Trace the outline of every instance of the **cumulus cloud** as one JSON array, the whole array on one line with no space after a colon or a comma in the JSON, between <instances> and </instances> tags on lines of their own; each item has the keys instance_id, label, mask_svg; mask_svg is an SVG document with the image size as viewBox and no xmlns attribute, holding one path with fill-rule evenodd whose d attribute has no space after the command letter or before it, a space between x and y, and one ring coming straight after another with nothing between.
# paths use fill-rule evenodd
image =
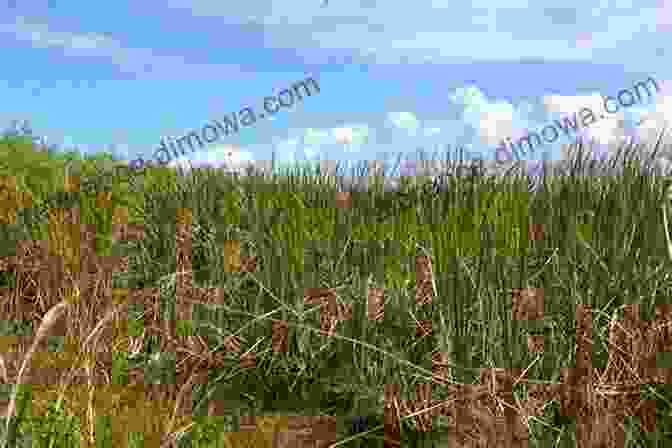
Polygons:
<instances>
[{"instance_id":1,"label":"cumulus cloud","mask_svg":"<svg viewBox=\"0 0 672 448\"><path fill-rule=\"evenodd\" d=\"M622 140L624 136L624 111L620 110L612 115L604 111L603 98L599 93L589 95L564 96L550 95L543 98L544 105L547 111L554 114L562 124L564 116L576 122L577 128L576 136L599 145L611 145ZM589 117L584 109L591 111L593 118ZM584 116L588 126L584 128L583 123ZM597 121L591 123L593 119Z\"/></svg>"},{"instance_id":2,"label":"cumulus cloud","mask_svg":"<svg viewBox=\"0 0 672 448\"><path fill-rule=\"evenodd\" d=\"M661 117L671 117L669 100L658 93L654 112L647 112L645 105L634 105L628 108L620 107L617 113L606 113L600 93L569 95L548 95L514 104L500 99L489 100L477 86L467 85L448 93L450 100L463 110L461 120L435 121L424 126L414 112L390 112L385 115L385 123L415 139L428 138L449 131L452 137L471 128L475 131L475 147L469 143L455 146L467 148L470 154L475 154L474 149L487 161L494 153L494 149L506 138L516 141L532 132L537 132L549 125L557 127L556 120L564 125L564 117L576 118L578 128L576 133L570 132L566 143L572 143L577 136L595 145L595 158L605 157L604 147L614 148L614 144L647 132L647 127L657 132L664 121ZM308 128L298 135L283 142L279 146L287 159L294 160L302 147L311 158L316 155L327 164L344 157L329 157L334 147L344 146L347 154L357 142L362 148L367 145L367 151L360 150L367 160L376 160L368 149L372 127L358 124L331 128L318 129ZM567 145L557 144L543 145L538 154L531 154L530 169L535 168L533 161L540 157L545 158L564 157ZM402 176L423 171L419 163L408 161L399 166ZM583 129L580 111L584 108L591 110L596 121ZM635 129L627 124L640 121L640 116L643 121ZM558 129L560 136L566 136L565 131ZM486 152L479 151L485 146ZM394 142L399 143L399 135ZM605 92L606 96L614 92Z\"/></svg>"},{"instance_id":3,"label":"cumulus cloud","mask_svg":"<svg viewBox=\"0 0 672 448\"><path fill-rule=\"evenodd\" d=\"M336 143L346 145L350 148L353 143L356 145L360 145L368 142L369 131L367 126L357 126L355 127L348 127L334 128L332 131Z\"/></svg>"},{"instance_id":4,"label":"cumulus cloud","mask_svg":"<svg viewBox=\"0 0 672 448\"><path fill-rule=\"evenodd\" d=\"M479 113L477 122L480 140L484 145L493 146L499 143L504 136L508 136L514 134L514 118L513 109L508 105L500 104L495 105L489 110L484 110Z\"/></svg>"},{"instance_id":5,"label":"cumulus cloud","mask_svg":"<svg viewBox=\"0 0 672 448\"><path fill-rule=\"evenodd\" d=\"M672 81L666 80L661 83L663 86L657 99L655 107L650 111L641 115L642 120L639 127L643 137L654 138L654 134L658 132L663 127L670 127L672 123Z\"/></svg>"},{"instance_id":6,"label":"cumulus cloud","mask_svg":"<svg viewBox=\"0 0 672 448\"><path fill-rule=\"evenodd\" d=\"M229 171L239 173L244 173L245 168L254 164L254 160L250 152L241 150L240 146L227 144L215 145L208 149L194 152L190 157L184 156L171 160L168 165L170 167L180 167L188 172L191 168L204 167L220 168Z\"/></svg>"},{"instance_id":7,"label":"cumulus cloud","mask_svg":"<svg viewBox=\"0 0 672 448\"><path fill-rule=\"evenodd\" d=\"M311 128L307 128L303 137L303 141L305 145L318 145L330 143L332 142L331 137L328 131L323 131Z\"/></svg>"},{"instance_id":8,"label":"cumulus cloud","mask_svg":"<svg viewBox=\"0 0 672 448\"><path fill-rule=\"evenodd\" d=\"M388 112L388 119L395 127L406 130L410 136L416 136L419 127L419 123L416 117L413 113L409 112Z\"/></svg>"},{"instance_id":9,"label":"cumulus cloud","mask_svg":"<svg viewBox=\"0 0 672 448\"><path fill-rule=\"evenodd\" d=\"M475 129L480 144L485 145L491 153L490 157L494 157L494 149L506 137L515 137L522 134L520 115L515 109L512 104L502 101L490 102L479 88L473 85L469 85L455 90L449 97L451 101L463 107L463 121Z\"/></svg>"},{"instance_id":10,"label":"cumulus cloud","mask_svg":"<svg viewBox=\"0 0 672 448\"><path fill-rule=\"evenodd\" d=\"M170 0L166 6L152 12L163 20L176 19L170 25L185 36L206 26L208 39L217 42L234 39L231 31L249 33L263 43L266 50L290 51L307 65L327 63L337 53L347 55L352 63L367 62L375 69L390 64L412 65L433 62L441 64L502 61L518 63L526 59L543 56L545 61L584 61L597 65L612 63L623 65L626 53L628 67L651 67L648 51L658 47L672 28L672 0L663 0L647 5L627 1L608 6L568 2L553 6L521 0L510 0L504 5L484 0L452 4L431 0L416 0L411 9L399 2L378 2L372 12L370 1L339 0L322 9L320 1L291 3L274 1L250 2L214 2L207 0ZM438 91L437 96L448 95L452 103L450 112L459 111L463 119L428 127L416 117L426 111L383 112L380 119L391 136L390 146L406 143L407 136L419 140L445 134L452 143L458 133L475 132L475 142L493 150L506 137L516 140L584 107L590 108L599 120L577 135L602 143L614 142L630 134L625 124L635 113L635 106L600 118L603 105L599 94L566 96L550 95L540 98L545 117L532 117L532 103L515 105L498 99L490 99L475 85L465 85L451 92ZM183 79L208 76L229 81L237 75L246 80L247 74L237 65L228 65L225 53L213 52L200 59L196 52L187 58L182 47L170 49L165 42L152 42L151 37L159 34L151 30L144 36L81 31L57 16L45 20L20 16L12 23L0 23L0 36L25 42L27 47L42 48L72 57L96 57L139 78L148 73L147 65L155 72ZM380 136L372 125L357 123L319 129L301 129L278 144L280 159L295 161L307 157L339 155L351 159L369 149L373 135ZM222 145L170 162L176 166L191 161L196 165L237 167L246 162L254 162L251 149ZM658 93L654 111L638 111L642 120L636 131L643 137L652 138L672 115L672 102ZM300 108L283 110L287 114L299 114ZM184 17L199 17L194 22Z\"/></svg>"},{"instance_id":11,"label":"cumulus cloud","mask_svg":"<svg viewBox=\"0 0 672 448\"><path fill-rule=\"evenodd\" d=\"M555 144L543 144L541 148L537 147L545 157L555 154L551 158L566 157L567 145L562 145L561 139L566 139L566 143L573 143L577 137L596 146L596 156L601 157L600 148L615 148L616 144L630 139L637 134L644 134L649 126L649 133L658 132L665 121L665 117L671 117L669 94L665 95L669 88L669 82L658 82L665 86L655 96L655 109L647 113L647 104L636 104L630 107L621 107L613 114L604 110L603 95L613 95L613 92L597 92L588 94L568 95L553 94L540 97L537 106L527 101L517 105L504 101L489 100L476 85L468 85L455 89L449 96L449 100L462 109L462 122L472 127L476 132L477 141L491 151L505 139L509 138L515 142L526 136L531 132L539 132L545 127L550 125L555 127L561 136ZM565 118L576 119L577 129L566 135L564 130L558 128L557 121L566 126ZM579 113L585 108L592 111L595 122L586 117L586 127L582 127L585 113ZM639 120L640 116L645 119L643 124L633 130L628 124ZM535 110L539 110L540 114L533 115ZM608 108L614 109L613 101Z\"/></svg>"},{"instance_id":12,"label":"cumulus cloud","mask_svg":"<svg viewBox=\"0 0 672 448\"><path fill-rule=\"evenodd\" d=\"M453 102L464 106L464 112L467 113L475 111L478 112L482 106L486 106L488 102L484 95L479 88L473 85L469 85L461 88L457 88L453 94L448 97Z\"/></svg>"}]
</instances>

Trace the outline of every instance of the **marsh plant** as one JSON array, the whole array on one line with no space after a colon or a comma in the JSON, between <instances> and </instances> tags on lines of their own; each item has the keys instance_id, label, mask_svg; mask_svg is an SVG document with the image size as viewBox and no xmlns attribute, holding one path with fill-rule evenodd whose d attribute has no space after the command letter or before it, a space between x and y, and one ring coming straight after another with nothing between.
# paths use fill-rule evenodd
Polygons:
<instances>
[{"instance_id":1,"label":"marsh plant","mask_svg":"<svg viewBox=\"0 0 672 448\"><path fill-rule=\"evenodd\" d=\"M643 400L655 403L655 428L635 406L622 420L591 420L609 436L619 427L624 446L663 446L672 431L670 393L658 373L636 381L611 376L637 366L633 332L618 333L618 322L630 322L626 311L636 304L650 331L645 359L661 360L667 344L664 306L672 295L669 178L647 172L642 147L619 148L619 176L583 176L587 150L580 142L572 148L573 160L567 173L534 180L544 188L531 188L529 175L514 167L502 176L446 176L405 181L399 190L349 188L320 173L228 176L211 169L180 175L165 167L112 176L94 160L66 160L33 149L31 141L10 137L0 143L4 195L2 273L3 350L0 354L0 373L8 417L0 427L2 447L149 446L300 446L301 428L286 416L316 417L310 437L318 438L318 425L331 446L423 446L433 440L461 444L501 439L500 421L507 421L509 442L539 446L574 446L583 433L583 416L572 415L561 393L537 399L538 386L562 384L569 370L585 365L582 334L590 337L596 388L605 396L636 386ZM504 367L516 373L505 397L492 386ZM457 425L447 403L462 407L467 420ZM52 267L53 277L28 268L47 259ZM655 153L671 150L661 138L651 144ZM467 405L454 394L473 385ZM592 310L592 326L585 327L582 315L585 306Z\"/></svg>"}]
</instances>

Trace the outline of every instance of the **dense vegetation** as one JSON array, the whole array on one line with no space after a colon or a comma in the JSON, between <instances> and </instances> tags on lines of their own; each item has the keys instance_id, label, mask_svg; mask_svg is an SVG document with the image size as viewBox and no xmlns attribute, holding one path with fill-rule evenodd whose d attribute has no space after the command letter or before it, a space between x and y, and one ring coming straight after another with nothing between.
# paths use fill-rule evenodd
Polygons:
<instances>
[{"instance_id":1,"label":"dense vegetation","mask_svg":"<svg viewBox=\"0 0 672 448\"><path fill-rule=\"evenodd\" d=\"M569 175L541 179L542 188L529 189L530 180L515 169L505 176L476 178L468 181L451 176L405 184L397 192L374 188L337 195L332 180L306 173L271 177L259 175L233 177L205 168L185 175L166 167L136 172L118 169L109 153L86 159L76 154L41 150L27 138L15 135L0 141L0 175L4 188L0 257L17 256L19 240L50 241L50 250L63 258L66 274L79 270L78 230L56 219L56 210L78 207L81 224L96 225L95 254L127 256L127 269L113 272L110 289L85 289L66 279L58 292L46 297L25 281L43 281L18 267L0 272L0 285L21 294L2 294L2 336L35 335L42 323L52 353L69 353L63 347L78 347L61 371L97 378L89 389L62 376L49 388L17 386L9 352L0 352L6 372L2 401L16 392L16 416L2 425L4 446L72 447L91 440L102 446L117 446L115 420L127 421L129 409L151 417L164 443L201 447L229 446L241 415L329 415L337 417L339 446L375 446L383 441L384 385L398 382L403 400L415 400L416 385L432 381L432 352L448 352L448 378L433 383L432 400L449 400L452 384L475 384L482 380L481 368L511 368L523 373L512 389L515 403L524 403L534 384L563 382L561 369L577 367L577 303L592 307L592 362L595 369L612 372L609 343L613 319L622 319L628 304L639 304L642 319L651 319L672 294L672 250L663 217L669 216L666 177L647 173L647 162L636 159L642 147L620 148L615 159L625 167L619 176L583 176L587 149L578 143L573 149L576 160ZM194 341L199 340L206 369L192 390L191 420L171 420L171 413L93 404L109 384L130 386L142 371L146 382L181 386L188 378L179 369L197 353ZM563 415L559 397L543 401L527 421L530 446L575 446L576 419ZM625 419L625 446L662 446L672 430L669 385L641 382L642 398L656 401L656 431L646 432L637 418ZM325 288L350 315L340 320L332 336L320 335L321 313L306 288ZM220 287L220 300L194 306L192 318L180 321L181 279L187 275L199 287ZM154 288L159 310L150 326L149 308L132 302L126 315L109 299L139 288ZM532 321L513 318L517 290L543 291L543 316ZM417 256L431 259L431 303L416 298ZM439 415L430 434L437 441L453 437L482 438L485 430L456 435L447 418ZM414 417L402 413L399 437L403 446L420 446ZM367 299L376 287L384 289L384 316L379 320L368 319ZM138 239L120 239L113 228L119 222L142 226L145 235ZM288 324L287 351L275 351L273 320ZM191 261L180 258L178 238L185 238L182 222L191 234ZM527 343L535 336L544 336L544 352L533 351ZM431 321L433 332L424 336L416 334L418 322ZM242 367L240 353L256 353L254 366ZM61 335L52 334L61 313L68 322ZM232 334L238 338L240 350L229 349ZM129 446L144 446L132 432ZM240 260L255 260L254 267L242 268ZM122 333L112 329L117 321L126 322ZM87 354L101 353L93 368ZM96 336L110 327L111 339ZM655 151L670 150L658 140ZM633 366L638 360L626 357L625 366ZM101 354L112 349L110 361ZM615 378L617 384L636 384ZM543 229L540 236L528 229Z\"/></svg>"}]
</instances>

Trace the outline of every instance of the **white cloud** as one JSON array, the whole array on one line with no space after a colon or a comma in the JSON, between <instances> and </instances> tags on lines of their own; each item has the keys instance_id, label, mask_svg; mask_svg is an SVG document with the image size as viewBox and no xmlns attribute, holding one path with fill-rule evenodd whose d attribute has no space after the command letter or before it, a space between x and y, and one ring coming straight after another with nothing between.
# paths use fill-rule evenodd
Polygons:
<instances>
[{"instance_id":1,"label":"white cloud","mask_svg":"<svg viewBox=\"0 0 672 448\"><path fill-rule=\"evenodd\" d=\"M398 128L404 129L410 134L408 135L416 136L419 125L418 121L416 117L413 113L409 112L388 112L388 119L392 124Z\"/></svg>"},{"instance_id":2,"label":"white cloud","mask_svg":"<svg viewBox=\"0 0 672 448\"><path fill-rule=\"evenodd\" d=\"M653 110L652 114L658 117L659 121L669 124L672 123L672 80L666 80L660 83L663 85L660 93L656 97L656 104Z\"/></svg>"},{"instance_id":3,"label":"white cloud","mask_svg":"<svg viewBox=\"0 0 672 448\"><path fill-rule=\"evenodd\" d=\"M656 139L662 130L666 126L669 128L672 123L672 121L669 114L666 115L663 111L656 111L643 115L641 123L637 127L637 138L644 141L650 141Z\"/></svg>"},{"instance_id":4,"label":"white cloud","mask_svg":"<svg viewBox=\"0 0 672 448\"><path fill-rule=\"evenodd\" d=\"M606 144L610 144L619 141L621 141L624 136L623 122L624 121L609 117L610 118L598 120L587 128L580 134L599 143ZM579 121L577 116L577 122Z\"/></svg>"},{"instance_id":5,"label":"white cloud","mask_svg":"<svg viewBox=\"0 0 672 448\"><path fill-rule=\"evenodd\" d=\"M547 95L542 97L542 103L548 116L547 120L529 126L528 130L538 132L547 125L554 125L561 136L565 135L564 131L559 129L556 122L562 123L565 127L565 117L572 122L576 121L577 129L576 134L569 136L571 143L578 136L586 142L593 142L599 145L606 145L610 148L614 147L614 143L622 142L626 136L626 114L635 112L634 110L623 108L614 113L609 113L605 110L603 97L598 93L571 95ZM558 153L559 157L566 157L567 146L561 146ZM593 121L584 109L592 112ZM587 127L583 127L583 117L585 117ZM611 101L608 109L614 108Z\"/></svg>"},{"instance_id":6,"label":"white cloud","mask_svg":"<svg viewBox=\"0 0 672 448\"><path fill-rule=\"evenodd\" d=\"M513 120L514 118L513 109L504 104L504 108L501 103L491 106L491 110L485 110L480 112L477 130L481 141L484 145L491 146L497 145L504 137L514 135L514 129Z\"/></svg>"},{"instance_id":7,"label":"white cloud","mask_svg":"<svg viewBox=\"0 0 672 448\"><path fill-rule=\"evenodd\" d=\"M26 17L18 17L14 24L0 23L0 34L5 33L13 35L16 39L29 42L33 47L50 48L58 48L65 54L69 56L99 56L107 59L125 73L140 74L152 71L158 73L176 73L193 74L214 73L214 64L187 63L182 55L159 55L150 47L146 48L125 46L122 42L105 34L56 30L52 23L26 20ZM228 74L245 76L238 65L231 65L217 64Z\"/></svg>"},{"instance_id":8,"label":"white cloud","mask_svg":"<svg viewBox=\"0 0 672 448\"><path fill-rule=\"evenodd\" d=\"M479 88L473 85L455 89L453 94L449 96L450 100L464 107L463 121L475 128L480 143L490 148L497 146L504 138L515 136L521 132L520 127L515 125L516 117L520 115L511 104L503 101L490 103Z\"/></svg>"},{"instance_id":9,"label":"white cloud","mask_svg":"<svg viewBox=\"0 0 672 448\"><path fill-rule=\"evenodd\" d=\"M242 173L246 167L255 163L251 153L247 151L242 151L240 147L236 145L226 144L217 145L202 151L198 151L188 156L181 156L170 161L168 166L173 167L180 167L188 171L193 167L207 167L220 168L234 172L238 172Z\"/></svg>"},{"instance_id":10,"label":"white cloud","mask_svg":"<svg viewBox=\"0 0 672 448\"><path fill-rule=\"evenodd\" d=\"M459 88L451 95L449 97L451 101L464 106L464 112L479 111L482 106L487 105L488 101L478 87L471 85L470 86Z\"/></svg>"},{"instance_id":11,"label":"white cloud","mask_svg":"<svg viewBox=\"0 0 672 448\"><path fill-rule=\"evenodd\" d=\"M328 7L321 7L322 1L282 2L278 1L248 2L213 2L209 0L168 0L167 9L184 9L185 17L211 17L217 19L198 23L213 23L216 28L204 30L210 35L225 38L228 25L263 28L264 45L270 48L297 49L307 63L324 63L330 50L350 52L359 58L379 64L421 64L430 61L440 63L470 63L476 61L518 61L529 58L543 58L548 61L584 61L594 63L622 63L623 46L615 44L632 42L633 46L643 48L660 40L659 32L670 28L672 7L669 0L661 1L659 5L607 5L603 2L597 6L576 2L563 2L562 9L579 11L573 20L554 27L553 18L544 2L494 2L463 2L455 5L433 0L417 0L409 10L402 2L376 2L374 11L362 1L346 0L329 2ZM22 18L12 29L20 38L53 46L62 46L78 51L89 51L93 48L101 54L120 53L114 58L123 59L133 71L148 61L162 63L159 58L149 50L124 47L106 35L85 35L81 37L42 29ZM644 52L630 55L629 64L638 65L649 56ZM180 65L180 55L168 61L166 65ZM159 18L164 11L159 9L155 12ZM190 64L194 69L205 68Z\"/></svg>"},{"instance_id":12,"label":"white cloud","mask_svg":"<svg viewBox=\"0 0 672 448\"><path fill-rule=\"evenodd\" d=\"M556 112L568 116L577 115L577 127L582 124L580 109L586 108L592 111L596 121L581 131L580 135L599 144L608 145L623 141L633 133L625 129L626 116L639 116L643 122L634 130L636 140L640 139L647 140L656 138L665 123L669 123L672 116L672 104L669 93L665 91L669 88L669 81L664 81L662 91L657 93L654 99L655 103L653 110L645 105L628 107L619 106L619 110L615 113L609 113L604 110L603 97L597 93L590 95L564 96L551 95L544 97L544 104L548 112ZM613 110L616 106L614 101L610 101L608 107Z\"/></svg>"},{"instance_id":13,"label":"white cloud","mask_svg":"<svg viewBox=\"0 0 672 448\"><path fill-rule=\"evenodd\" d=\"M351 128L334 128L333 133L337 143L342 144L347 144L352 142L353 137Z\"/></svg>"},{"instance_id":14,"label":"white cloud","mask_svg":"<svg viewBox=\"0 0 672 448\"><path fill-rule=\"evenodd\" d=\"M599 126L613 127L617 126L617 124L626 119L626 115L636 115L646 110L646 107L638 106L624 107L617 104L612 100L609 101L608 108L613 110L616 106L618 109L615 113L607 112L604 108L604 99L598 92L590 95L562 96L555 95L545 96L543 100L547 112L553 113L563 116L572 117L576 114L578 124L582 124L581 116L584 115L581 110L586 109L591 111L596 120L595 124L589 126L589 130L598 129L597 119L601 122L609 122L609 124ZM660 100L660 95L655 99Z\"/></svg>"},{"instance_id":15,"label":"white cloud","mask_svg":"<svg viewBox=\"0 0 672 448\"><path fill-rule=\"evenodd\" d=\"M367 126L359 126L355 127L350 127L334 128L332 131L332 135L334 136L335 142L339 144L348 145L349 149L352 150L352 144L360 145L367 142L369 134Z\"/></svg>"},{"instance_id":16,"label":"white cloud","mask_svg":"<svg viewBox=\"0 0 672 448\"><path fill-rule=\"evenodd\" d=\"M318 145L332 143L333 141L331 137L327 131L322 131L311 128L306 128L303 139L306 145Z\"/></svg>"},{"instance_id":17,"label":"white cloud","mask_svg":"<svg viewBox=\"0 0 672 448\"><path fill-rule=\"evenodd\" d=\"M582 123L580 111L584 108L592 111L596 121L586 128L578 130L578 135L589 141L606 144L622 141L629 132L626 128L626 117L636 116L642 113L637 106L628 108L620 107L616 113L608 113L604 110L603 97L598 93L563 96L554 94L543 96L540 101L548 117L543 121L529 120L532 113L532 105L523 101L518 107L504 101L490 102L480 89L473 84L456 89L449 97L451 101L463 107L463 122L475 129L479 143L490 149L500 145L504 139L509 138L514 142L525 136L530 132L538 132L547 125L555 125L556 120L563 123L563 117L576 118L579 129ZM666 98L658 92L656 110L659 116L672 116ZM560 142L556 145L543 145L539 150L563 157ZM657 132L660 128L659 119L654 126ZM570 141L574 140L575 135L570 135ZM562 137L565 131L558 130ZM611 102L610 110L615 106Z\"/></svg>"}]
</instances>

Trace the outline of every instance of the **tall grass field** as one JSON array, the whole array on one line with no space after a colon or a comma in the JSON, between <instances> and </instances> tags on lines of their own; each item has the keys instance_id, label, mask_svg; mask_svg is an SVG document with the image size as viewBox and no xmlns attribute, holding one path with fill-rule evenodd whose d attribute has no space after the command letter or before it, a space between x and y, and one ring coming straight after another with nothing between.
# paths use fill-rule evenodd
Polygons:
<instances>
[{"instance_id":1,"label":"tall grass field","mask_svg":"<svg viewBox=\"0 0 672 448\"><path fill-rule=\"evenodd\" d=\"M671 149L664 139L616 148L606 164L619 165L618 175L595 176L586 145L575 143L567 173L533 179L515 166L502 176L439 176L403 181L395 191L374 182L368 190L339 188L333 177L316 171L232 177L213 169L179 173L170 168L122 169L108 153L89 157L41 150L25 138L14 136L0 140L0 314L0 441L2 448L141 447L527 447L663 447L672 441L672 408L667 353L672 347L672 246L669 226L672 190L668 175L650 170L653 158Z\"/></svg>"}]
</instances>

